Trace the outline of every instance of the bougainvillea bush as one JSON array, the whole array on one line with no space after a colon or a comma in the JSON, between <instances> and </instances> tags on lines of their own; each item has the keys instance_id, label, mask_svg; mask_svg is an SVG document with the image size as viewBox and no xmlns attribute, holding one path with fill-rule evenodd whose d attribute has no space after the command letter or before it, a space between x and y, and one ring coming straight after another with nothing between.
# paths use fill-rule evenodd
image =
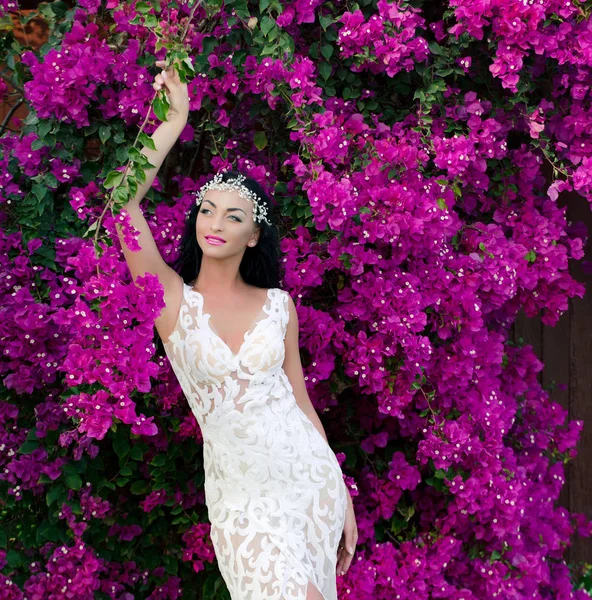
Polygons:
<instances>
[{"instance_id":1,"label":"bougainvillea bush","mask_svg":"<svg viewBox=\"0 0 592 600\"><path fill-rule=\"evenodd\" d=\"M29 116L2 128L0 143L1 532L0 537L1 600L229 598L215 562L204 501L201 435L153 331L153 321L163 305L162 289L153 276L132 284L113 226L126 215L107 208L106 178L138 156L137 139L146 139L160 123L152 85L155 60L165 58L181 28L189 66L190 120L142 205L164 257L173 264L192 193L214 172L232 165L260 181L273 196L281 215L284 285L298 305L301 351L308 390L344 471L357 515L359 542L350 570L337 580L340 599L583 599L584 565L567 564L564 555L575 535L590 536L591 522L557 505L567 462L573 459L583 422L571 420L536 379L543 366L530 347L513 344L509 332L519 310L552 326L584 288L568 273L568 261L583 259L584 225L568 222L557 197L574 190L592 202L591 3L565 0L340 1L212 0L202 3L82 0L76 5L58 1L40 5L38 16L48 21L48 39L38 50L21 46L12 33L9 15L2 20L0 100L25 101ZM16 4L3 0L6 15Z\"/></svg>"}]
</instances>

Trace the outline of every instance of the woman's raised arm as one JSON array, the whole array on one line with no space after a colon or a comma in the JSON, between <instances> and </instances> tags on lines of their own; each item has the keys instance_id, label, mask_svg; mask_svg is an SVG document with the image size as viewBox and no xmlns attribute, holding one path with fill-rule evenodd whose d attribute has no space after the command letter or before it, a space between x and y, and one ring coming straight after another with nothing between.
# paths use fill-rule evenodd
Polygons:
<instances>
[{"instance_id":1,"label":"woman's raised arm","mask_svg":"<svg viewBox=\"0 0 592 600\"><path fill-rule=\"evenodd\" d=\"M156 326L163 340L167 339L174 326L181 300L182 290L182 279L165 261L159 251L140 206L140 202L150 188L159 169L170 150L174 145L186 124L188 116L188 99L187 84L181 83L175 70L171 66L166 72L166 77L160 74L155 77L154 88L159 90L162 85L166 86L170 107L167 120L161 123L152 136L156 150L144 146L142 152L154 166L146 171L146 181L138 186L136 196L122 207L129 213L131 223L139 232L137 240L141 250L133 251L126 245L121 228L117 227L124 256L133 279L148 273L157 275L164 288L166 307L156 321ZM156 63L159 67L165 63L160 61Z\"/></svg>"}]
</instances>

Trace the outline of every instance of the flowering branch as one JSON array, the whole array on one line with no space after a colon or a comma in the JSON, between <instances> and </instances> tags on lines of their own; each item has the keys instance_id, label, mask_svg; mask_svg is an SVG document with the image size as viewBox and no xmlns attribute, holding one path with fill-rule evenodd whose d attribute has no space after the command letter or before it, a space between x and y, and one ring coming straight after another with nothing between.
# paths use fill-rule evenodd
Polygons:
<instances>
[{"instance_id":1,"label":"flowering branch","mask_svg":"<svg viewBox=\"0 0 592 600\"><path fill-rule=\"evenodd\" d=\"M102 221L109 210L115 215L119 213L122 206L136 195L138 176L142 177L144 173L144 167L153 167L137 147L139 141L155 150L153 141L143 132L153 109L157 119L166 120L168 113L169 105L164 88L155 92L148 109L147 113L132 145L130 152L137 150L137 156L129 158L124 171L113 170L107 175L104 185L107 189L113 188L108 200L100 216L86 231L85 237L94 230L93 240L96 252L100 253L99 241ZM162 22L150 29L159 39L156 45L156 50L166 47L169 52L165 69L172 65L177 69L180 79L183 83L187 82L187 71L194 75L192 64L184 42L195 13L201 4L201 0L197 0L193 6L178 40L160 41L167 38L162 34L163 27Z\"/></svg>"}]
</instances>

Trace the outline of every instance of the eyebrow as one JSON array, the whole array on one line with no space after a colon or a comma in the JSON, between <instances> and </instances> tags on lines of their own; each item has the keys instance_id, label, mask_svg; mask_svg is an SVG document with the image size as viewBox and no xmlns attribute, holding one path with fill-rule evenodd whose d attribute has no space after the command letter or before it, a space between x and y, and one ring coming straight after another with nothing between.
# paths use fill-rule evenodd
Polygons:
<instances>
[{"instance_id":1,"label":"eyebrow","mask_svg":"<svg viewBox=\"0 0 592 600\"><path fill-rule=\"evenodd\" d=\"M226 208L227 212L230 211L240 211L242 212L247 216L246 212L243 209L234 207L232 208ZM206 199L202 202L209 202L212 206L216 207L216 206L213 202L208 199Z\"/></svg>"}]
</instances>

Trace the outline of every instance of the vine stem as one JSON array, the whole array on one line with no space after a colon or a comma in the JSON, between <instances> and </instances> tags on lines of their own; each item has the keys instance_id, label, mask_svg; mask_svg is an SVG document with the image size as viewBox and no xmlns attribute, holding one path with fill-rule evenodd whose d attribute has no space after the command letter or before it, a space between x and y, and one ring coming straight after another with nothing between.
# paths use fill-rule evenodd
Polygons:
<instances>
[{"instance_id":1,"label":"vine stem","mask_svg":"<svg viewBox=\"0 0 592 600\"><path fill-rule=\"evenodd\" d=\"M113 206L114 188L107 203L106 204L97 222L94 238L95 243L98 243L101 225L107 211ZM156 90L154 96L150 104L145 118L137 134L132 147L135 147L140 135L143 131L151 114L154 100L158 94ZM124 181L131 164L131 159L129 159L125 169L122 181Z\"/></svg>"},{"instance_id":2,"label":"vine stem","mask_svg":"<svg viewBox=\"0 0 592 600\"><path fill-rule=\"evenodd\" d=\"M102 223L108 210L112 209L114 202L114 197L115 189L119 186L114 186L109 198L101 214L96 222L96 230L93 239L95 246L98 245ZM195 13L201 4L202 0L197 0L188 17L180 38L180 45L184 42ZM139 138L144 129L151 114L154 102L159 92L157 89L151 101L146 115L133 143L132 148L135 148ZM126 180L132 161L129 158L123 174L122 182ZM97 263L97 276L101 273ZM154 31L153 31L157 37L161 37Z\"/></svg>"},{"instance_id":3,"label":"vine stem","mask_svg":"<svg viewBox=\"0 0 592 600\"><path fill-rule=\"evenodd\" d=\"M1 74L0 72L0 77L7 83L11 85L14 89L22 95L24 96L24 89L19 86L13 82L13 81L4 75L4 71L3 70Z\"/></svg>"},{"instance_id":4,"label":"vine stem","mask_svg":"<svg viewBox=\"0 0 592 600\"><path fill-rule=\"evenodd\" d=\"M8 112L0 128L0 136L2 136L10 121L10 120L16 111L25 101L21 99L12 106Z\"/></svg>"},{"instance_id":5,"label":"vine stem","mask_svg":"<svg viewBox=\"0 0 592 600\"><path fill-rule=\"evenodd\" d=\"M181 36L181 42L183 42L187 34L190 25L197 9L201 6L202 0L197 0L191 11L184 29Z\"/></svg>"},{"instance_id":6,"label":"vine stem","mask_svg":"<svg viewBox=\"0 0 592 600\"><path fill-rule=\"evenodd\" d=\"M549 155L544 147L539 143L538 148L540 149L544 156L552 167L561 173L568 179L573 176L570 173L555 164L552 159Z\"/></svg>"}]
</instances>

